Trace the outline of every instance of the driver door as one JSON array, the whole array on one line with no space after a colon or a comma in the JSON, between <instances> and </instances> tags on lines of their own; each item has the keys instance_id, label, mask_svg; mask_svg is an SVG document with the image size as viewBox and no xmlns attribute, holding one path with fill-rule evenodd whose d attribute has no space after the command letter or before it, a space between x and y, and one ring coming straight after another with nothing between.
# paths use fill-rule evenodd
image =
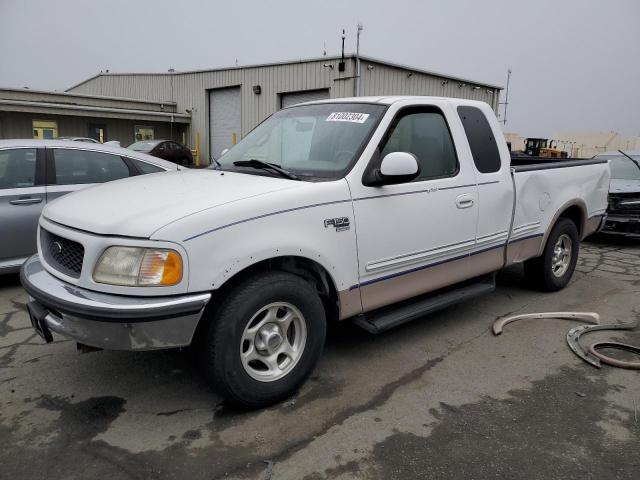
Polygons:
<instances>
[{"instance_id":1,"label":"driver door","mask_svg":"<svg viewBox=\"0 0 640 480\"><path fill-rule=\"evenodd\" d=\"M433 106L403 108L399 111L381 141L369 167L379 164L384 155L396 151L412 153L417 159L421 170L419 177L407 183L377 187L370 187L363 184L351 185L357 233L359 268L359 285L364 312L368 311L455 283L468 278L469 270L467 260L474 243L478 214L477 201L478 195L474 172L471 168L460 168L460 163L445 115L441 110Z\"/></svg>"}]
</instances>

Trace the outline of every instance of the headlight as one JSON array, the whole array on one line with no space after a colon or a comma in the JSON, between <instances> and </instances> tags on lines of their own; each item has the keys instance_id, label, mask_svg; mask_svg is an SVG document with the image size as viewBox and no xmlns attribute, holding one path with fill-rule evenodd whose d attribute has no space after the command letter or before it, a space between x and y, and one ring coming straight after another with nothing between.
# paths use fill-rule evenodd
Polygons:
<instances>
[{"instance_id":1,"label":"headlight","mask_svg":"<svg viewBox=\"0 0 640 480\"><path fill-rule=\"evenodd\" d=\"M182 278L182 260L180 254L173 250L167 249L157 249L134 247L114 246L106 249L98 261L94 270L93 279L99 283L128 286L170 286L179 283Z\"/></svg>"}]
</instances>

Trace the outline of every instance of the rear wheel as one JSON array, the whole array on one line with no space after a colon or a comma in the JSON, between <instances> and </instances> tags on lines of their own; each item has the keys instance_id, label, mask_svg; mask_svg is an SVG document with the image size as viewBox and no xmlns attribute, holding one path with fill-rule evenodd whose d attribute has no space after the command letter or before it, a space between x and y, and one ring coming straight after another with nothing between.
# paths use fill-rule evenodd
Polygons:
<instances>
[{"instance_id":1,"label":"rear wheel","mask_svg":"<svg viewBox=\"0 0 640 480\"><path fill-rule=\"evenodd\" d=\"M577 261L579 250L579 240L577 227L574 222L567 218L560 218L552 230L548 238L543 253L540 257L526 261L524 265L526 277L533 286L540 290L550 292L559 290L565 287L572 277Z\"/></svg>"},{"instance_id":2,"label":"rear wheel","mask_svg":"<svg viewBox=\"0 0 640 480\"><path fill-rule=\"evenodd\" d=\"M312 372L321 354L326 334L326 325L324 307L315 289L300 277L284 272L272 272L259 275L244 282L232 290L212 319L204 340L202 355L204 370L213 387L232 403L245 408L255 408L270 405L286 398L295 392Z\"/></svg>"}]
</instances>

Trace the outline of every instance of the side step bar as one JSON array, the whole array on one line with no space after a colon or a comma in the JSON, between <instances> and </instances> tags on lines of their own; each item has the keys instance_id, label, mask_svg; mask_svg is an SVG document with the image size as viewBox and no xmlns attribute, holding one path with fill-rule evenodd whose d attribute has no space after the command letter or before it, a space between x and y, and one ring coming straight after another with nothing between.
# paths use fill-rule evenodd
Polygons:
<instances>
[{"instance_id":1,"label":"side step bar","mask_svg":"<svg viewBox=\"0 0 640 480\"><path fill-rule=\"evenodd\" d=\"M425 315L445 308L455 304L495 290L495 272L489 276L484 276L461 285L441 290L369 312L356 316L353 321L357 325L372 334L377 334L421 317Z\"/></svg>"}]
</instances>

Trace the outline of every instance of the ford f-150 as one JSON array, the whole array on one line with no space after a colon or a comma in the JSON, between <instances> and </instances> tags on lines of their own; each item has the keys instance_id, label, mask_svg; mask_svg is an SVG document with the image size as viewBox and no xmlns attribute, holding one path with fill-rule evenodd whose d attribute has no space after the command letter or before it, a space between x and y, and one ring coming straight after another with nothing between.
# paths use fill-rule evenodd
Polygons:
<instances>
[{"instance_id":1,"label":"ford f-150","mask_svg":"<svg viewBox=\"0 0 640 480\"><path fill-rule=\"evenodd\" d=\"M322 352L327 322L350 319L370 332L379 332L494 288L495 271L523 261L526 275L536 289L558 291L568 283L575 269L580 240L601 227L606 215L610 170L605 160L563 161L514 165L492 109L483 102L431 97L361 97L301 104L274 113L204 171L187 170L135 177L87 189L58 199L45 207L39 222L37 254L24 263L20 279L31 298L28 307L34 328L49 342L53 331L95 348L122 350L162 349L193 345L200 353L205 372L213 386L233 403L252 408L276 402L295 392L313 370Z\"/></svg>"}]
</instances>

